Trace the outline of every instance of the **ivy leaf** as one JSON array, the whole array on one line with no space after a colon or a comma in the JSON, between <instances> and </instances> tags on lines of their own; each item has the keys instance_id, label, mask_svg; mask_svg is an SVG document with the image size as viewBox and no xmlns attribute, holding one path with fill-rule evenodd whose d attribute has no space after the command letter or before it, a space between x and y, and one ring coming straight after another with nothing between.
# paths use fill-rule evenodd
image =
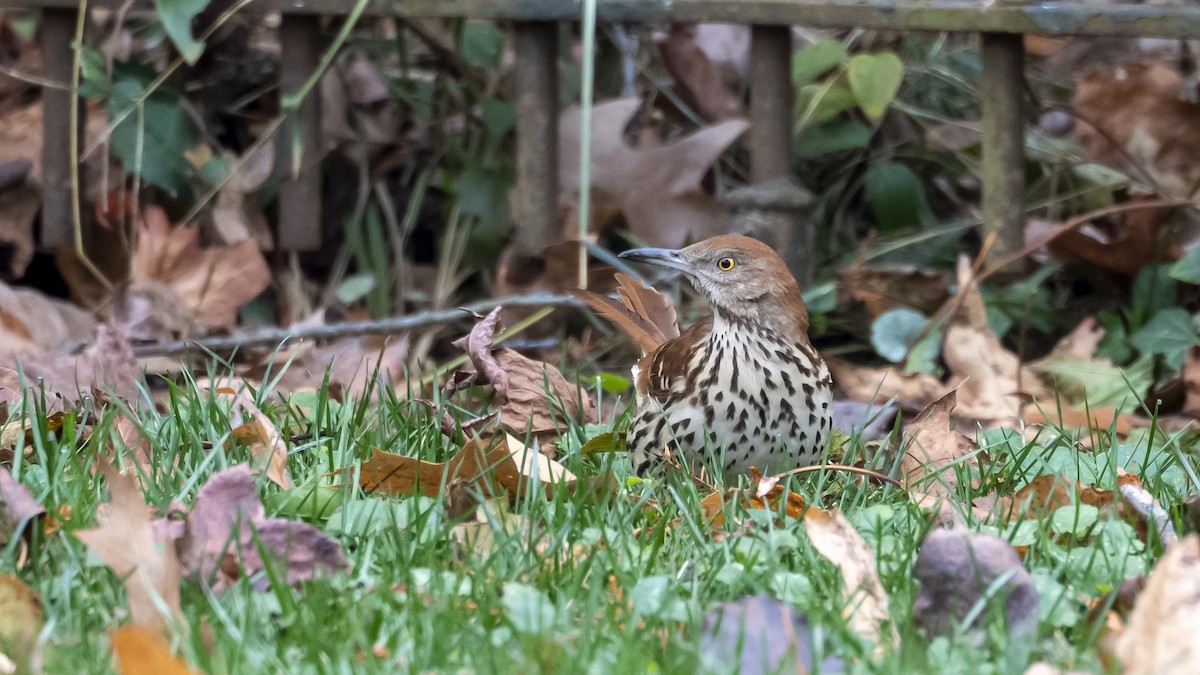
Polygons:
<instances>
[{"instance_id":1,"label":"ivy leaf","mask_svg":"<svg viewBox=\"0 0 1200 675\"><path fill-rule=\"evenodd\" d=\"M1189 251L1178 261L1170 268L1170 276L1177 280L1191 284L1200 285L1200 245Z\"/></svg>"},{"instance_id":2,"label":"ivy leaf","mask_svg":"<svg viewBox=\"0 0 1200 675\"><path fill-rule=\"evenodd\" d=\"M165 31L184 59L190 64L194 65L203 52L204 43L194 39L191 29L191 21L208 6L210 0L155 0L155 8Z\"/></svg>"},{"instance_id":3,"label":"ivy leaf","mask_svg":"<svg viewBox=\"0 0 1200 675\"><path fill-rule=\"evenodd\" d=\"M1158 312L1139 330L1130 337L1130 342L1144 354L1158 354L1163 356L1167 364L1176 371L1182 367L1186 351L1191 347L1200 343L1200 338L1192 324L1192 319L1185 309L1172 307Z\"/></svg>"},{"instance_id":4,"label":"ivy leaf","mask_svg":"<svg viewBox=\"0 0 1200 675\"><path fill-rule=\"evenodd\" d=\"M506 35L491 21L467 21L463 26L460 41L460 52L464 60L471 65L480 68L494 68L498 66L505 45Z\"/></svg>"},{"instance_id":5,"label":"ivy leaf","mask_svg":"<svg viewBox=\"0 0 1200 675\"><path fill-rule=\"evenodd\" d=\"M848 57L845 47L840 41L829 38L825 38L804 47L796 52L793 57L792 68L793 82L798 85L810 82L837 66L845 62Z\"/></svg>"},{"instance_id":6,"label":"ivy leaf","mask_svg":"<svg viewBox=\"0 0 1200 675\"><path fill-rule=\"evenodd\" d=\"M127 171L136 172L145 182L162 188L174 196L188 194L190 186L191 167L185 157L185 151L195 144L192 133L179 102L166 95L155 93L142 101L140 111L136 110L125 118L114 130L111 136L111 150L113 155L123 162ZM142 82L125 79L114 83L107 107L110 121L125 111L137 105L136 100L145 92Z\"/></svg>"},{"instance_id":7,"label":"ivy leaf","mask_svg":"<svg viewBox=\"0 0 1200 675\"><path fill-rule=\"evenodd\" d=\"M862 54L852 57L847 64L847 74L849 83L860 108L872 121L878 121L884 114L896 95L903 78L903 63L894 53L887 52L873 55Z\"/></svg>"},{"instance_id":8,"label":"ivy leaf","mask_svg":"<svg viewBox=\"0 0 1200 675\"><path fill-rule=\"evenodd\" d=\"M921 226L933 222L935 218L929 205L920 178L906 165L894 162L882 162L871 165L864 177L865 195L871 206L876 222L884 233Z\"/></svg>"}]
</instances>

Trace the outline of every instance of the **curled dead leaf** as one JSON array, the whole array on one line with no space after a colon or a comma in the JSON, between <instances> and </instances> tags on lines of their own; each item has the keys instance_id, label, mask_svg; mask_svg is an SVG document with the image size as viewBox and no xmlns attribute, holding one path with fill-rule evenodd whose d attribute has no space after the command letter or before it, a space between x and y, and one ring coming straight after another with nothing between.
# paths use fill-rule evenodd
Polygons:
<instances>
[{"instance_id":1,"label":"curled dead leaf","mask_svg":"<svg viewBox=\"0 0 1200 675\"><path fill-rule=\"evenodd\" d=\"M1130 675L1168 675L1200 672L1200 641L1196 639L1195 627L1200 624L1200 536L1193 534L1169 547L1150 575L1145 588L1137 599L1128 624L1116 639L1115 652L1124 672Z\"/></svg>"},{"instance_id":2,"label":"curled dead leaf","mask_svg":"<svg viewBox=\"0 0 1200 675\"><path fill-rule=\"evenodd\" d=\"M874 645L878 653L899 645L899 638L895 626L890 624L889 599L879 579L874 553L850 523L840 511L809 508L804 515L806 530L815 548L839 569L843 578L844 609L843 615L857 634Z\"/></svg>"},{"instance_id":3,"label":"curled dead leaf","mask_svg":"<svg viewBox=\"0 0 1200 675\"><path fill-rule=\"evenodd\" d=\"M255 240L246 239L224 247L201 249L197 227L173 226L162 209L152 206L145 209L139 221L137 242L130 262L133 287L148 281L164 283L175 292L181 305L189 310L200 324L212 327L230 326L235 323L237 310L267 287L270 282L270 270Z\"/></svg>"},{"instance_id":4,"label":"curled dead leaf","mask_svg":"<svg viewBox=\"0 0 1200 675\"><path fill-rule=\"evenodd\" d=\"M971 472L979 467L975 443L954 428L951 417L957 403L957 391L952 391L928 405L907 428L901 465L905 485L913 499L924 508L937 511L943 521L956 521L959 517L954 507L960 471Z\"/></svg>"},{"instance_id":5,"label":"curled dead leaf","mask_svg":"<svg viewBox=\"0 0 1200 675\"><path fill-rule=\"evenodd\" d=\"M500 310L499 306L475 326L467 336L455 342L457 346L465 348L476 370L486 378L498 399L501 424L517 434L531 433L549 443L562 429L564 416L582 423L596 422L598 418L594 403L582 388L569 382L555 366L526 357L510 349L493 349L492 342Z\"/></svg>"},{"instance_id":6,"label":"curled dead leaf","mask_svg":"<svg viewBox=\"0 0 1200 675\"><path fill-rule=\"evenodd\" d=\"M78 531L74 534L104 561L123 582L127 593L132 624L165 636L171 622L182 621L180 605L180 565L174 546L157 541L150 511L143 498L137 481L132 475L120 473L110 464L101 461L99 468L106 479L112 496L111 501L97 509L98 527ZM166 610L165 616L160 607Z\"/></svg>"}]
</instances>

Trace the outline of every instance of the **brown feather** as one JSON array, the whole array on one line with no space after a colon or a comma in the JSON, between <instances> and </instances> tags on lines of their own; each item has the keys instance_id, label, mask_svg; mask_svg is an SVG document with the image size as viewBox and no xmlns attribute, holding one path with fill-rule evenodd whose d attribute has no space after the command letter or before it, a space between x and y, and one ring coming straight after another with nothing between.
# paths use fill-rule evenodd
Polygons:
<instances>
[{"instance_id":1,"label":"brown feather","mask_svg":"<svg viewBox=\"0 0 1200 675\"><path fill-rule=\"evenodd\" d=\"M625 274L619 273L614 276L618 283L617 293L619 301L606 296L583 290L568 291L573 295L583 301L599 315L609 320L629 336L645 354L651 354L661 345L669 340L679 336L675 310L668 303L665 295Z\"/></svg>"},{"instance_id":2,"label":"brown feather","mask_svg":"<svg viewBox=\"0 0 1200 675\"><path fill-rule=\"evenodd\" d=\"M664 341L680 336L676 312L669 302L667 296L650 286L623 273L617 273L614 277L618 284L617 295L627 307L639 316L649 320L663 337Z\"/></svg>"},{"instance_id":3,"label":"brown feather","mask_svg":"<svg viewBox=\"0 0 1200 675\"><path fill-rule=\"evenodd\" d=\"M664 340L659 328L647 318L639 316L619 301L596 293L576 289L568 292L584 302L600 316L610 321L631 338L644 353L652 353Z\"/></svg>"}]
</instances>

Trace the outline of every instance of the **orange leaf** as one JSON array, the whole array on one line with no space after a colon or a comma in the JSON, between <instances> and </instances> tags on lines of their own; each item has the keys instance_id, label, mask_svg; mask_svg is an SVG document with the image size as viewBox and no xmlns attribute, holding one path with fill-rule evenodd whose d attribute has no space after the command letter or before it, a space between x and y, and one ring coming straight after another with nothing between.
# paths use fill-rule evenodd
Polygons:
<instances>
[{"instance_id":1,"label":"orange leaf","mask_svg":"<svg viewBox=\"0 0 1200 675\"><path fill-rule=\"evenodd\" d=\"M194 671L179 658L172 653L167 643L155 632L139 626L123 626L114 632L111 639L112 649L116 657L118 670L122 675L191 675Z\"/></svg>"}]
</instances>

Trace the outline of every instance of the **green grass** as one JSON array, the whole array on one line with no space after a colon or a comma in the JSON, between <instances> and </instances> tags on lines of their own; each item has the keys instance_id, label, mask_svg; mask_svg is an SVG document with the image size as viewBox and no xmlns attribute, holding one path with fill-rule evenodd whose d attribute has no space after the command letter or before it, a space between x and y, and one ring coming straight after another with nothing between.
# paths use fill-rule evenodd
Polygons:
<instances>
[{"instance_id":1,"label":"green grass","mask_svg":"<svg viewBox=\"0 0 1200 675\"><path fill-rule=\"evenodd\" d=\"M259 483L270 516L304 517L341 541L352 568L347 575L294 588L276 583L259 593L245 577L219 597L185 578L181 600L188 626L177 634L174 646L200 670L217 673L284 672L728 672L704 657L703 617L720 603L763 591L807 613L820 651L840 655L854 672L1021 672L1033 659L1093 671L1100 669L1093 647L1100 627L1088 622L1085 601L1106 598L1126 577L1149 570L1162 547L1139 540L1132 525L1078 510L1071 535L1063 535L1062 514L994 526L970 524L1030 548L1025 560L1043 597L1039 632L1030 648L1014 648L1000 623L991 622L982 642L967 635L929 641L912 626L911 606L917 590L910 573L929 520L896 488L879 487L828 470L793 480L790 487L813 505L841 509L873 548L902 646L876 656L845 626L840 572L809 543L802 522L730 505L727 521L754 519L756 528L715 542L700 513L698 489L682 481L630 483L620 496L588 490L523 495L497 522L518 522L495 533L495 547L464 547L452 533L456 525L437 500L364 495L353 480L353 469L376 448L441 461L458 446L440 435L433 412L384 390L376 401L332 402L320 392L294 395L289 401L260 390L259 403L293 442L289 466L297 487L288 495L264 480ZM10 543L0 564L39 592L45 605L44 666L49 673L111 673L108 632L127 618L122 583L70 532L93 526L97 504L107 500L107 490L93 474L97 451L109 443L113 412L102 412L96 418L69 416L59 431L48 432L44 413L35 413L29 447L19 447L12 471L52 513L71 507L63 527L32 546L27 564L16 569L17 543ZM1149 491L1168 507L1196 489L1194 469L1180 439L1142 436L1120 444L1100 433L1101 451L1080 453L1069 435L1048 432L1030 444L1010 430L979 433L989 483L1016 486L1049 471L1112 489L1117 465L1139 473ZM226 406L190 383L170 388L160 413L143 401L137 419L153 440L158 464L146 479L148 504L163 512L175 498L189 505L199 487L217 471L248 459L243 448L225 449L230 427ZM612 427L624 410L605 397L601 424L563 429L563 463L578 475L628 474L628 459L612 454L578 457L583 440ZM868 450L852 438L844 464L862 459L869 468L891 472L896 462L893 446ZM340 510L320 509L300 497L317 487Z\"/></svg>"}]
</instances>

